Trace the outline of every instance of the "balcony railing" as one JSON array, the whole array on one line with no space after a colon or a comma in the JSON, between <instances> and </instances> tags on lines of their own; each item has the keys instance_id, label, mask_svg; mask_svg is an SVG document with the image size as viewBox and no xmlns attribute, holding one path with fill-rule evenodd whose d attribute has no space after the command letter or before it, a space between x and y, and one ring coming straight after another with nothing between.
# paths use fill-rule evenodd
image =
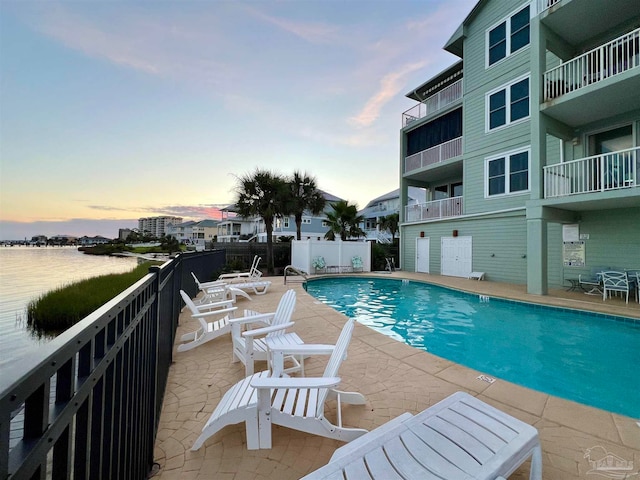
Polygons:
<instances>
[{"instance_id":1,"label":"balcony railing","mask_svg":"<svg viewBox=\"0 0 640 480\"><path fill-rule=\"evenodd\" d=\"M640 163L639 147L635 148L609 153L544 167L545 189L545 198L552 198L580 194L606 191L638 186Z\"/></svg>"},{"instance_id":2,"label":"balcony railing","mask_svg":"<svg viewBox=\"0 0 640 480\"><path fill-rule=\"evenodd\" d=\"M579 89L640 66L640 28L633 31L562 64L544 73L545 102L565 94Z\"/></svg>"},{"instance_id":3,"label":"balcony railing","mask_svg":"<svg viewBox=\"0 0 640 480\"><path fill-rule=\"evenodd\" d=\"M462 136L457 138L422 151L405 158L405 173L422 168L462 155Z\"/></svg>"},{"instance_id":4,"label":"balcony railing","mask_svg":"<svg viewBox=\"0 0 640 480\"><path fill-rule=\"evenodd\" d=\"M538 0L538 12L542 13L542 12L560 2L562 0Z\"/></svg>"},{"instance_id":5,"label":"balcony railing","mask_svg":"<svg viewBox=\"0 0 640 480\"><path fill-rule=\"evenodd\" d=\"M419 119L436 112L444 108L454 102L462 98L463 91L462 84L462 80L459 80L435 94L429 97L422 102L403 113L402 118L402 126L405 127L411 123Z\"/></svg>"},{"instance_id":6,"label":"balcony railing","mask_svg":"<svg viewBox=\"0 0 640 480\"><path fill-rule=\"evenodd\" d=\"M413 222L443 218L461 216L463 211L463 196L432 201L420 204L407 206L405 208L405 221L409 222Z\"/></svg>"}]
</instances>

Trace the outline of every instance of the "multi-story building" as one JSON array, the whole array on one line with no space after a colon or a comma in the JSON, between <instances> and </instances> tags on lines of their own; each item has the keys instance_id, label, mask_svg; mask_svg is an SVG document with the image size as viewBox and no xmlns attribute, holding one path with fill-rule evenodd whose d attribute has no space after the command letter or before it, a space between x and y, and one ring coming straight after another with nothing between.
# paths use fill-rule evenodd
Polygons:
<instances>
[{"instance_id":1,"label":"multi-story building","mask_svg":"<svg viewBox=\"0 0 640 480\"><path fill-rule=\"evenodd\" d=\"M241 218L235 214L235 204L221 209L223 217L218 226L217 242L228 242L249 241L266 242L267 237L265 224L262 218ZM323 240L328 228L326 221L326 215L322 213L315 216L307 212L302 216L301 235L301 240ZM296 237L296 228L295 217L292 215L274 219L273 233L274 241L279 237ZM325 192L321 191L327 203L325 211L331 209L330 205L343 199Z\"/></svg>"},{"instance_id":2,"label":"multi-story building","mask_svg":"<svg viewBox=\"0 0 640 480\"><path fill-rule=\"evenodd\" d=\"M480 270L493 280L527 285L528 293L546 294L549 287L562 287L568 280L605 266L640 270L640 2L634 0L480 0L443 48L462 59L406 95L420 103L403 114L400 169L401 197L401 264L405 270L461 276ZM428 201L419 205L407 205L408 186L425 187Z\"/></svg>"},{"instance_id":3,"label":"multi-story building","mask_svg":"<svg viewBox=\"0 0 640 480\"><path fill-rule=\"evenodd\" d=\"M159 238L167 234L167 226L170 224L176 225L182 223L183 219L180 217L160 216L158 217L147 217L138 219L138 229L141 234L154 236Z\"/></svg>"}]
</instances>

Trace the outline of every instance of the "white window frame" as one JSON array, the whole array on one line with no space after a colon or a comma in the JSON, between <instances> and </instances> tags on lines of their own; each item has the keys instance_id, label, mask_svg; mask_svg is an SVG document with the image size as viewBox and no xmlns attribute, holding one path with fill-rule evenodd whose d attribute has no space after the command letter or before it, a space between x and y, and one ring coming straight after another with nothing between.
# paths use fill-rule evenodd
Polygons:
<instances>
[{"instance_id":1,"label":"white window frame","mask_svg":"<svg viewBox=\"0 0 640 480\"><path fill-rule=\"evenodd\" d=\"M530 72L515 79L510 82L490 91L485 94L485 133L491 133L525 121L528 121L531 115L531 83ZM528 78L528 106L529 114L526 116L511 122L511 87ZM495 94L504 90L505 92L505 107L506 111L504 124L490 129L490 97Z\"/></svg>"},{"instance_id":2,"label":"white window frame","mask_svg":"<svg viewBox=\"0 0 640 480\"><path fill-rule=\"evenodd\" d=\"M303 217L302 220L302 224L310 224L312 223L311 218L307 217Z\"/></svg>"},{"instance_id":3,"label":"white window frame","mask_svg":"<svg viewBox=\"0 0 640 480\"><path fill-rule=\"evenodd\" d=\"M488 69L503 62L508 58L514 55L526 50L530 47L531 37L528 44L514 52L511 51L511 37L513 32L511 30L511 18L528 6L529 8L529 27L531 30L531 21L535 16L534 2L523 4L508 15L485 30L485 69ZM505 33L506 51L504 57L492 64L489 63L489 42L490 32L499 26L505 22Z\"/></svg>"},{"instance_id":4,"label":"white window frame","mask_svg":"<svg viewBox=\"0 0 640 480\"><path fill-rule=\"evenodd\" d=\"M289 228L289 225L290 221L289 217L284 217L283 220L283 228Z\"/></svg>"},{"instance_id":5,"label":"white window frame","mask_svg":"<svg viewBox=\"0 0 640 480\"><path fill-rule=\"evenodd\" d=\"M485 158L484 173L484 197L487 199L502 198L509 196L528 194L531 188L531 146L525 146L527 147L520 148L494 155ZM527 180L528 180L526 189L512 192L509 189L510 185L509 178L511 173L509 158L514 155L519 154L527 151L527 173L528 171ZM505 158L505 192L500 194L489 195L489 162Z\"/></svg>"},{"instance_id":6,"label":"white window frame","mask_svg":"<svg viewBox=\"0 0 640 480\"><path fill-rule=\"evenodd\" d=\"M322 223L322 227L329 227L329 222L327 220L323 220Z\"/></svg>"}]
</instances>

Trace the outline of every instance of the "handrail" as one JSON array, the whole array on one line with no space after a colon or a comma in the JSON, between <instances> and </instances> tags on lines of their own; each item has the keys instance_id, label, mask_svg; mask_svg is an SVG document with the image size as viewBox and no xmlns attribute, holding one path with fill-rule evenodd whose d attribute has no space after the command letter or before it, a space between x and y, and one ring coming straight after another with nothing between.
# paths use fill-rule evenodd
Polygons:
<instances>
[{"instance_id":1,"label":"handrail","mask_svg":"<svg viewBox=\"0 0 640 480\"><path fill-rule=\"evenodd\" d=\"M402 114L402 127L405 127L411 123L445 108L449 105L462 98L463 94L463 86L462 79L455 82L419 103Z\"/></svg>"},{"instance_id":2,"label":"handrail","mask_svg":"<svg viewBox=\"0 0 640 480\"><path fill-rule=\"evenodd\" d=\"M462 143L463 137L461 136L454 139L424 150L415 154L405 157L405 173L432 165L462 155Z\"/></svg>"},{"instance_id":3,"label":"handrail","mask_svg":"<svg viewBox=\"0 0 640 480\"><path fill-rule=\"evenodd\" d=\"M577 90L640 66L640 27L630 32L604 44L545 72L543 76L544 90L544 101L549 101L560 96Z\"/></svg>"},{"instance_id":4,"label":"handrail","mask_svg":"<svg viewBox=\"0 0 640 480\"><path fill-rule=\"evenodd\" d=\"M599 192L639 186L640 182L640 146L635 148L627 149L579 159L543 167L545 182L544 186L545 198L559 197L577 194Z\"/></svg>"},{"instance_id":5,"label":"handrail","mask_svg":"<svg viewBox=\"0 0 640 480\"><path fill-rule=\"evenodd\" d=\"M411 222L429 220L459 216L463 214L463 196L458 196L444 199L436 200L419 204L405 206L405 222Z\"/></svg>"},{"instance_id":6,"label":"handrail","mask_svg":"<svg viewBox=\"0 0 640 480\"><path fill-rule=\"evenodd\" d=\"M284 283L286 286L287 282L287 277L292 274L298 276L300 276L304 279L300 281L302 282L306 282L308 278L308 274L304 271L295 267L292 265L287 265L284 270Z\"/></svg>"}]
</instances>

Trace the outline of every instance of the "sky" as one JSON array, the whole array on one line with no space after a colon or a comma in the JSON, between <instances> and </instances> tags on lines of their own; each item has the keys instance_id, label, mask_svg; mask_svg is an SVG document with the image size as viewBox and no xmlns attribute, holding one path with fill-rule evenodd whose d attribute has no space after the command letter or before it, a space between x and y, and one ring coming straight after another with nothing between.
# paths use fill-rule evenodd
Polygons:
<instances>
[{"instance_id":1,"label":"sky","mask_svg":"<svg viewBox=\"0 0 640 480\"><path fill-rule=\"evenodd\" d=\"M219 208L235 202L238 178L262 168L285 176L299 170L315 177L319 188L364 208L369 201L399 187L399 143L402 113L416 104L404 95L459 59L441 49L475 4L477 0L321 0L216 1L212 0L61 1L0 0L0 240L30 238L35 235L96 235L116 237L119 228L137 227L138 217L173 215L195 220L219 217Z\"/></svg>"}]
</instances>

